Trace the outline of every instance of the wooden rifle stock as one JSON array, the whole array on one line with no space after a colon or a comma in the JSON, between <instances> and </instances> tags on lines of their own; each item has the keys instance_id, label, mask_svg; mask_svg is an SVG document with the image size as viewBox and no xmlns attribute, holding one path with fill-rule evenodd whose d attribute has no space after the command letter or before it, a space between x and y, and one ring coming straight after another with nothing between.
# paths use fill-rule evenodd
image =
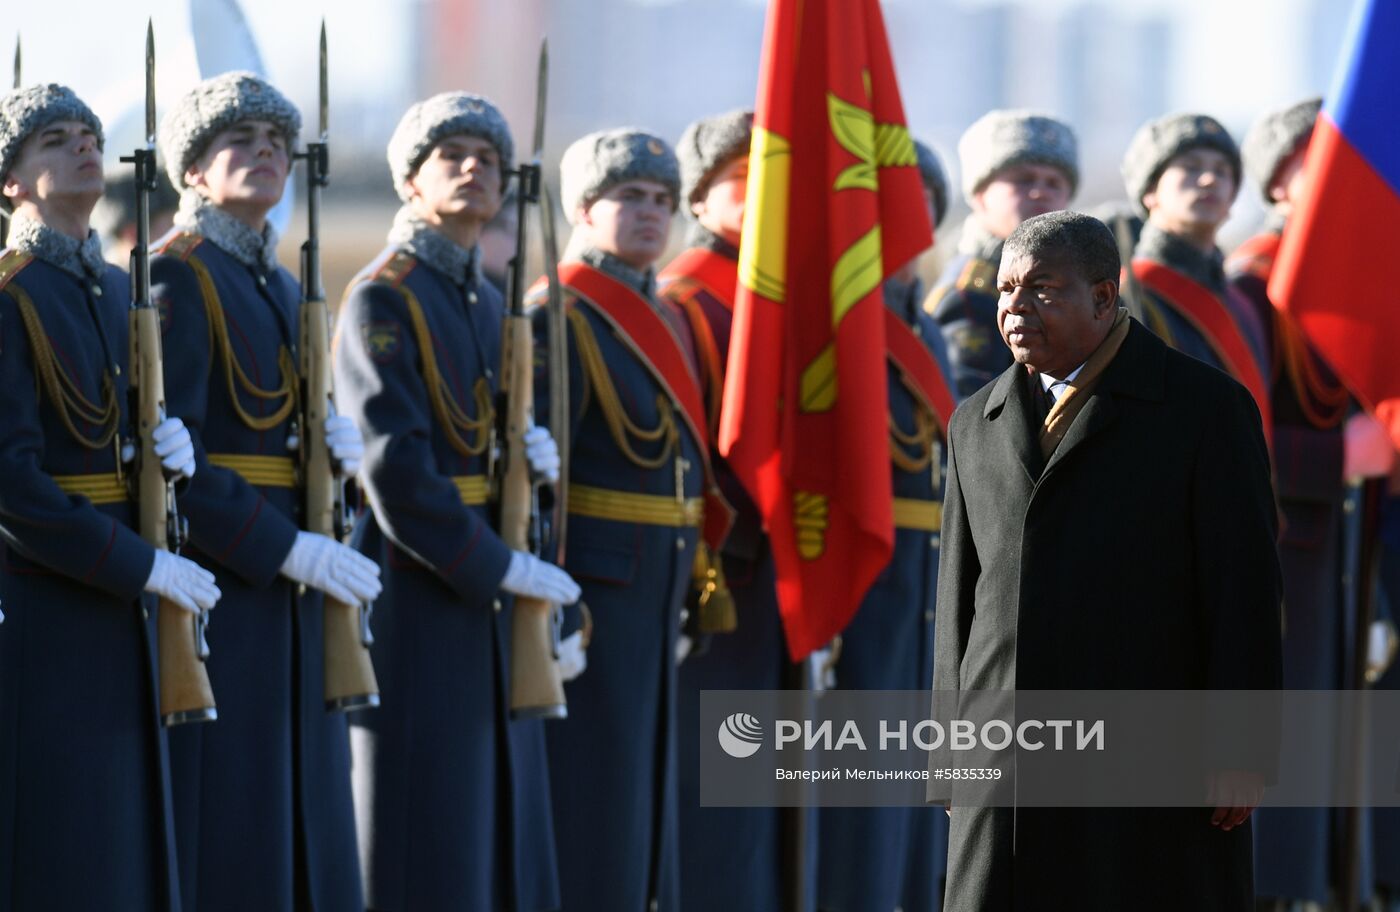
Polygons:
<instances>
[{"instance_id":1,"label":"wooden rifle stock","mask_svg":"<svg viewBox=\"0 0 1400 912\"><path fill-rule=\"evenodd\" d=\"M324 425L329 416L332 399L328 314L324 299L306 299L301 306L301 370L304 395L302 464L305 489L306 530L340 540L345 533L344 508L344 483L334 475ZM378 686L368 648L372 640L369 630L369 606L347 605L326 594L323 607L324 667L324 696L328 710L343 711L373 706L378 706Z\"/></svg>"},{"instance_id":2,"label":"wooden rifle stock","mask_svg":"<svg viewBox=\"0 0 1400 912\"><path fill-rule=\"evenodd\" d=\"M132 254L133 304L130 317L129 393L132 413L136 419L139 450L136 471L139 531L145 541L158 550L178 551L185 538L185 522L176 509L173 481L167 478L160 459L154 451L153 431L166 418L160 319L150 295L149 244L149 194L156 188L156 164L154 150L148 147L120 160L135 164L137 204L137 242ZM192 613L160 597L157 623L161 719L166 726L217 719L216 706L205 664L209 652L205 637L206 611ZM148 35L148 68L153 53Z\"/></svg>"},{"instance_id":3,"label":"wooden rifle stock","mask_svg":"<svg viewBox=\"0 0 1400 912\"><path fill-rule=\"evenodd\" d=\"M517 199L517 245L509 276L509 304L504 328L501 394L505 402L502 417L505 458L501 472L499 533L509 548L538 554L541 546L538 496L524 452L524 434L533 424L533 329L523 307L523 280L524 240L527 203L537 198L540 171L538 164L521 165ZM558 607L547 601L520 596L514 600L512 620L510 707L513 717L564 718L568 713L558 661Z\"/></svg>"},{"instance_id":4,"label":"wooden rifle stock","mask_svg":"<svg viewBox=\"0 0 1400 912\"><path fill-rule=\"evenodd\" d=\"M334 407L328 309L321 283L319 249L319 212L320 190L327 182L328 151L325 142L306 144L309 233L301 253L302 302L300 316L300 372L301 376L302 480L305 492L305 529L341 541L349 534L350 519L345 502L344 481L335 475L324 426ZM373 642L369 627L370 605L347 605L326 594L323 605L324 695L327 710L344 711L379 706L379 690L368 647Z\"/></svg>"},{"instance_id":5,"label":"wooden rifle stock","mask_svg":"<svg viewBox=\"0 0 1400 912\"><path fill-rule=\"evenodd\" d=\"M147 306L134 308L131 317L131 383L136 392L140 452L137 474L139 528L142 538L158 550L178 550L183 538L183 521L175 509L173 482L166 479L159 457L154 453L153 429L165 418L160 327L158 313L147 301ZM162 597L159 601L157 626L160 687L160 715L166 727L192 722L211 721L217 718L216 706L205 663L208 653L204 630L208 612L191 613Z\"/></svg>"}]
</instances>

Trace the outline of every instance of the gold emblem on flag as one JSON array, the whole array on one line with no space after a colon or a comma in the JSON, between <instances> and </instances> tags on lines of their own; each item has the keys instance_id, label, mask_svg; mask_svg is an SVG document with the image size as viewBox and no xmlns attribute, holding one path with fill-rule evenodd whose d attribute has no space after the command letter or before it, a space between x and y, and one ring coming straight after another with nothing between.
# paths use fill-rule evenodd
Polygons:
<instances>
[{"instance_id":1,"label":"gold emblem on flag","mask_svg":"<svg viewBox=\"0 0 1400 912\"><path fill-rule=\"evenodd\" d=\"M806 560L816 560L823 555L825 547L825 536L829 523L829 498L825 495L798 490L794 492L793 517L797 545L800 556Z\"/></svg>"}]
</instances>

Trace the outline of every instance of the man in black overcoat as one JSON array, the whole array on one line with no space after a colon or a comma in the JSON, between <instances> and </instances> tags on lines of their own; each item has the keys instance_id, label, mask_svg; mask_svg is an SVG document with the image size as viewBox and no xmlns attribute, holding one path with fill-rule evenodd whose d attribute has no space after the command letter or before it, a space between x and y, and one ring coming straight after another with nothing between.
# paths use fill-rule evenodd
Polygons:
<instances>
[{"instance_id":1,"label":"man in black overcoat","mask_svg":"<svg viewBox=\"0 0 1400 912\"><path fill-rule=\"evenodd\" d=\"M998 328L1016 363L965 401L952 417L936 622L934 690L1260 690L1280 687L1280 574L1268 453L1258 411L1247 390L1226 374L1171 349L1127 315L1116 297L1120 265L1113 237L1100 221L1059 211L1027 220L1008 239L998 272ZM952 807L946 909L971 912L1136 909L1251 910L1253 901L1250 813L1270 772L1265 766L1209 773L1213 807L1125 809ZM932 779L929 800L948 799Z\"/></svg>"}]
</instances>

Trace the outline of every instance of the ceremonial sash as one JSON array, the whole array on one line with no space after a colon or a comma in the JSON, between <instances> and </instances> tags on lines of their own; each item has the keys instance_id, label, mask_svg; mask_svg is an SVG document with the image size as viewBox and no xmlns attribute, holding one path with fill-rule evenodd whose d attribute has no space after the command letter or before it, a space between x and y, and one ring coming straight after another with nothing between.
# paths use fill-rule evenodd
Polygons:
<instances>
[{"instance_id":1,"label":"ceremonial sash","mask_svg":"<svg viewBox=\"0 0 1400 912\"><path fill-rule=\"evenodd\" d=\"M1132 265L1133 272L1144 287L1162 296L1201 333L1229 373L1249 390L1259 409L1267 437L1271 433L1272 421L1269 389L1255 356L1234 319L1217 296L1207 288L1167 266L1144 259L1133 259Z\"/></svg>"},{"instance_id":2,"label":"ceremonial sash","mask_svg":"<svg viewBox=\"0 0 1400 912\"><path fill-rule=\"evenodd\" d=\"M943 437L947 439L947 424L955 407L955 401L936 361L921 339L914 334L908 325L893 312L885 308L885 326L888 357L912 385L911 390L922 399L938 421Z\"/></svg>"},{"instance_id":3,"label":"ceremonial sash","mask_svg":"<svg viewBox=\"0 0 1400 912\"><path fill-rule=\"evenodd\" d=\"M738 263L716 251L706 248L689 248L677 256L658 276L658 282L665 283L685 278L696 282L720 302L727 310L733 310L738 278Z\"/></svg>"},{"instance_id":4,"label":"ceremonial sash","mask_svg":"<svg viewBox=\"0 0 1400 912\"><path fill-rule=\"evenodd\" d=\"M709 462L709 441L707 415L699 380L688 362L680 341L647 299L631 287L583 263L570 262L559 264L559 282L603 317L675 403L688 426L703 457L706 493L705 540L715 547L722 542L733 520L734 512L714 485Z\"/></svg>"},{"instance_id":5,"label":"ceremonial sash","mask_svg":"<svg viewBox=\"0 0 1400 912\"><path fill-rule=\"evenodd\" d=\"M717 437L724 379L724 368L713 330L705 313L693 295L692 290L704 290L732 314L737 283L737 262L716 251L705 248L691 248L681 253L658 275L664 294L681 307L689 321L697 345L707 406L707 415L712 436Z\"/></svg>"}]
</instances>

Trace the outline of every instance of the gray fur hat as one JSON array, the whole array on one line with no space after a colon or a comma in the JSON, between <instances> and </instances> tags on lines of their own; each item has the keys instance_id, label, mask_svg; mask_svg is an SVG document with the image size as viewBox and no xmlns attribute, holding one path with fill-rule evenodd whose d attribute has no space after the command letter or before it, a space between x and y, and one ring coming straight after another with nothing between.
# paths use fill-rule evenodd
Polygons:
<instances>
[{"instance_id":1,"label":"gray fur hat","mask_svg":"<svg viewBox=\"0 0 1400 912\"><path fill-rule=\"evenodd\" d=\"M1266 204L1272 205L1273 201L1269 194L1274 177L1283 161L1310 137L1322 104L1322 99L1314 97L1266 114L1258 119L1245 136L1241 150L1245 171L1258 187Z\"/></svg>"},{"instance_id":2,"label":"gray fur hat","mask_svg":"<svg viewBox=\"0 0 1400 912\"><path fill-rule=\"evenodd\" d=\"M947 175L939 156L931 147L915 139L914 143L921 180L933 197L934 209L934 225L935 229L942 222L948 211L949 191Z\"/></svg>"},{"instance_id":3,"label":"gray fur hat","mask_svg":"<svg viewBox=\"0 0 1400 912\"><path fill-rule=\"evenodd\" d=\"M630 127L600 131L586 135L569 146L561 158L561 206L572 224L577 208L588 206L615 185L628 181L641 179L654 181L667 187L675 197L674 210L680 199L680 182L679 165L675 154L664 140L647 131Z\"/></svg>"},{"instance_id":4,"label":"gray fur hat","mask_svg":"<svg viewBox=\"0 0 1400 912\"><path fill-rule=\"evenodd\" d=\"M1002 169L1022 163L1046 164L1061 169L1069 180L1072 196L1077 188L1079 177L1077 140L1073 131L1067 124L1048 115L1027 110L992 110L972 124L959 139L958 150L962 174L962 190L968 202Z\"/></svg>"},{"instance_id":5,"label":"gray fur hat","mask_svg":"<svg viewBox=\"0 0 1400 912\"><path fill-rule=\"evenodd\" d=\"M1162 173L1174 157L1190 149L1203 147L1218 150L1228 158L1235 173L1237 193L1241 169L1240 153L1237 146L1224 126L1208 115L1184 113L1168 115L1148 122L1139 129L1131 141L1121 167L1121 171L1130 201L1141 216L1147 216L1147 211L1142 202L1143 197L1154 189Z\"/></svg>"},{"instance_id":6,"label":"gray fur hat","mask_svg":"<svg viewBox=\"0 0 1400 912\"><path fill-rule=\"evenodd\" d=\"M259 120L271 122L284 131L289 152L294 148L301 126L301 117L296 107L279 91L265 80L248 71L232 71L203 81L183 96L163 117L159 131L159 144L171 184L178 190L185 188L185 172L204 152L213 138L220 132L242 121Z\"/></svg>"},{"instance_id":7,"label":"gray fur hat","mask_svg":"<svg viewBox=\"0 0 1400 912\"><path fill-rule=\"evenodd\" d=\"M96 134L99 151L103 147L104 139L101 122L93 112L71 89L58 84L50 83L17 89L0 96L0 180L11 170L22 145L33 132L57 121L70 120L81 122L91 127ZM0 198L0 204L7 213L12 208L8 198Z\"/></svg>"},{"instance_id":8,"label":"gray fur hat","mask_svg":"<svg viewBox=\"0 0 1400 912\"><path fill-rule=\"evenodd\" d=\"M687 127L681 136L676 149L681 178L681 196L686 203L693 203L704 194L711 179L717 171L735 157L748 154L752 134L753 110L741 109L695 121Z\"/></svg>"},{"instance_id":9,"label":"gray fur hat","mask_svg":"<svg viewBox=\"0 0 1400 912\"><path fill-rule=\"evenodd\" d=\"M497 107L483 96L459 91L441 93L412 105L402 117L388 144L387 155L395 191L405 203L411 198L407 183L431 152L434 145L447 136L462 134L479 137L492 143L499 153L503 184L505 175L513 166L513 139L507 122Z\"/></svg>"}]
</instances>

